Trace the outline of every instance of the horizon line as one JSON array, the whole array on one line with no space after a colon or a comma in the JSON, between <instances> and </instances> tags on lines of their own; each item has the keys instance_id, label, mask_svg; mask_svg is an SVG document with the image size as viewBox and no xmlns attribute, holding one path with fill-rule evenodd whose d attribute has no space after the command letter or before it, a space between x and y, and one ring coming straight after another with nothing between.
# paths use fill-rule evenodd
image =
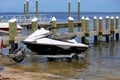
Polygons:
<instances>
[{"instance_id":1,"label":"horizon line","mask_svg":"<svg viewBox=\"0 0 120 80\"><path fill-rule=\"evenodd\" d=\"M114 12L110 11L104 12L100 11L96 11L96 14L97 13L120 13L120 12L118 12L112 11ZM7 12L0 12L1 13L25 13L23 12L12 12L14 11L10 12L9 11ZM95 12L95 11L83 11L80 13L83 13L86 12L84 13L89 12ZM63 11L51 11L52 12L63 12L67 13L69 12ZM50 11L43 11L41 12L38 13L48 12ZM70 13L74 13L75 12L76 13L78 11L73 11ZM31 11L28 13L37 13L35 12L31 12Z\"/></svg>"}]
</instances>

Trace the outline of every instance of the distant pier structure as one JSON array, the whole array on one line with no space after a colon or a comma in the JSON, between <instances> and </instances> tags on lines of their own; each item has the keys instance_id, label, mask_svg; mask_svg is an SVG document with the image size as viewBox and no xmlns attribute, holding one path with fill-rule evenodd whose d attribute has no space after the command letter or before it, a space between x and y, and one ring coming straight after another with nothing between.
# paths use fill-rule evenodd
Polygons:
<instances>
[{"instance_id":1,"label":"distant pier structure","mask_svg":"<svg viewBox=\"0 0 120 80\"><path fill-rule=\"evenodd\" d=\"M39 26L43 27L50 26L56 27L55 28L55 30L53 30L54 34L56 34L56 30L59 28L66 28L64 27L68 28L68 31L65 33L61 35L61 39L62 37L64 38L71 35L72 37L72 35L76 35L77 37L81 38L81 42L84 43L89 44L90 42L90 37L93 37L93 42L95 43L99 43L105 41L107 42L105 43L109 43L111 41L116 40L114 39L119 40L120 38L119 39L120 35L119 37L120 31L120 26L119 21L120 23L119 16L113 17L105 16L107 17L103 19L103 17L100 17L98 18L95 16L92 21L94 22L92 23L90 23L90 18L88 17L84 18L86 17L82 17L81 19L81 23L79 22L74 22L74 18L70 17L68 18L68 22L57 22L57 19L54 17L53 16L50 23L43 23L39 24L38 21L38 19L36 17L30 21L33 23L29 24L32 28L33 32L38 29L36 28ZM22 37L26 37L25 36L20 36L20 37L16 36L19 38L15 38L16 40L14 41L21 41L20 38L23 39ZM75 31L75 27L79 27L80 29L80 31ZM93 26L90 26L90 24L93 24ZM7 39L6 37L5 35L5 39Z\"/></svg>"},{"instance_id":2,"label":"distant pier structure","mask_svg":"<svg viewBox=\"0 0 120 80\"><path fill-rule=\"evenodd\" d=\"M12 18L13 18L17 19L17 23L22 26L31 26L32 24L31 20L35 17L38 18L38 22L39 26L44 26L42 27L46 26L50 26L51 25L50 21L51 21L52 16L49 16L49 17L45 14L39 14L39 8L38 10L39 6L38 8L39 4L38 5L39 1L37 0L36 1L35 6L36 4L35 14L30 14L29 9L30 4L29 6L29 0L26 0L24 3L24 14L20 15L6 15L2 16L4 17L3 21L6 22L7 22ZM75 22L75 25L79 25L80 26L81 25L80 16L80 0L78 0L78 22ZM72 16L71 15L71 0L68 0L68 17ZM57 22L57 25L63 27L68 27L67 24L68 26L68 22Z\"/></svg>"}]
</instances>

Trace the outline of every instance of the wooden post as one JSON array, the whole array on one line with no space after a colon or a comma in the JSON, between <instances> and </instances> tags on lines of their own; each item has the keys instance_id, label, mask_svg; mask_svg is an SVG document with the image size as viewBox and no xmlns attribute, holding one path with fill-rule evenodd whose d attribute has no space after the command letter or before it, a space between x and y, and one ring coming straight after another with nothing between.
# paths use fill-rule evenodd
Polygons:
<instances>
[{"instance_id":1,"label":"wooden post","mask_svg":"<svg viewBox=\"0 0 120 80\"><path fill-rule=\"evenodd\" d=\"M72 33L73 31L74 33L74 19L71 17L69 17L68 20L68 32Z\"/></svg>"},{"instance_id":2,"label":"wooden post","mask_svg":"<svg viewBox=\"0 0 120 80\"><path fill-rule=\"evenodd\" d=\"M24 15L27 16L27 4L28 3L24 2Z\"/></svg>"},{"instance_id":3,"label":"wooden post","mask_svg":"<svg viewBox=\"0 0 120 80\"><path fill-rule=\"evenodd\" d=\"M25 11L24 9L25 13L24 11L25 15L24 13L26 20L28 18L27 9L27 2L24 2Z\"/></svg>"},{"instance_id":4,"label":"wooden post","mask_svg":"<svg viewBox=\"0 0 120 80\"><path fill-rule=\"evenodd\" d=\"M97 17L95 15L93 19L94 19L94 31L97 31Z\"/></svg>"},{"instance_id":5,"label":"wooden post","mask_svg":"<svg viewBox=\"0 0 120 80\"><path fill-rule=\"evenodd\" d=\"M17 22L16 18L14 18L15 24L15 29L14 27L15 31L15 36L17 36Z\"/></svg>"},{"instance_id":6,"label":"wooden post","mask_svg":"<svg viewBox=\"0 0 120 80\"><path fill-rule=\"evenodd\" d=\"M106 16L106 30L109 31L110 30L109 27L109 16ZM106 41L108 44L109 40L109 35L106 35Z\"/></svg>"},{"instance_id":7,"label":"wooden post","mask_svg":"<svg viewBox=\"0 0 120 80\"><path fill-rule=\"evenodd\" d=\"M103 28L102 30L103 24L103 18L101 16L99 19L99 39L100 43L102 40Z\"/></svg>"},{"instance_id":8,"label":"wooden post","mask_svg":"<svg viewBox=\"0 0 120 80\"><path fill-rule=\"evenodd\" d=\"M15 23L14 19L10 19L9 22L9 39L10 49L9 53L12 54L15 48L15 34L16 36L15 31L16 33L15 29L16 31L15 27Z\"/></svg>"},{"instance_id":9,"label":"wooden post","mask_svg":"<svg viewBox=\"0 0 120 80\"><path fill-rule=\"evenodd\" d=\"M36 18L38 18L38 0L36 0Z\"/></svg>"},{"instance_id":10,"label":"wooden post","mask_svg":"<svg viewBox=\"0 0 120 80\"><path fill-rule=\"evenodd\" d=\"M32 24L32 32L36 31L38 28L38 19L36 17L31 20Z\"/></svg>"},{"instance_id":11,"label":"wooden post","mask_svg":"<svg viewBox=\"0 0 120 80\"><path fill-rule=\"evenodd\" d=\"M0 22L2 22L2 20L3 16L0 16Z\"/></svg>"},{"instance_id":12,"label":"wooden post","mask_svg":"<svg viewBox=\"0 0 120 80\"><path fill-rule=\"evenodd\" d=\"M26 13L26 2L24 2L24 16Z\"/></svg>"},{"instance_id":13,"label":"wooden post","mask_svg":"<svg viewBox=\"0 0 120 80\"><path fill-rule=\"evenodd\" d=\"M78 22L80 22L80 0L78 0Z\"/></svg>"},{"instance_id":14,"label":"wooden post","mask_svg":"<svg viewBox=\"0 0 120 80\"><path fill-rule=\"evenodd\" d=\"M55 35L56 33L56 29L57 27L56 22L56 18L54 16L51 21L53 29L54 28L56 28L52 30Z\"/></svg>"},{"instance_id":15,"label":"wooden post","mask_svg":"<svg viewBox=\"0 0 120 80\"><path fill-rule=\"evenodd\" d=\"M85 21L85 43L88 44L89 44L89 30L90 32L89 27L89 20L91 20L87 17Z\"/></svg>"},{"instance_id":16,"label":"wooden post","mask_svg":"<svg viewBox=\"0 0 120 80\"><path fill-rule=\"evenodd\" d=\"M78 0L78 22L80 22L80 0ZM80 26L78 26L78 33L80 30Z\"/></svg>"},{"instance_id":17,"label":"wooden post","mask_svg":"<svg viewBox=\"0 0 120 80\"><path fill-rule=\"evenodd\" d=\"M94 19L94 31L97 31L97 17L95 15L93 19ZM96 36L94 36L94 43L97 43L98 39L98 37Z\"/></svg>"},{"instance_id":18,"label":"wooden post","mask_svg":"<svg viewBox=\"0 0 120 80\"><path fill-rule=\"evenodd\" d=\"M15 36L17 36L17 19L16 18L12 19L15 21L15 29L14 27L15 31ZM14 50L15 49L19 48L18 47L18 43L15 42Z\"/></svg>"},{"instance_id":19,"label":"wooden post","mask_svg":"<svg viewBox=\"0 0 120 80\"><path fill-rule=\"evenodd\" d=\"M119 29L119 17L117 15L116 20L116 29ZM119 33L116 33L116 40L119 40Z\"/></svg>"},{"instance_id":20,"label":"wooden post","mask_svg":"<svg viewBox=\"0 0 120 80\"><path fill-rule=\"evenodd\" d=\"M81 20L81 23L82 27L81 25L82 29L83 34L85 31L85 20L84 15ZM82 37L81 40L82 43L85 43L85 37Z\"/></svg>"},{"instance_id":21,"label":"wooden post","mask_svg":"<svg viewBox=\"0 0 120 80\"><path fill-rule=\"evenodd\" d=\"M26 1L27 13L27 17L29 13L29 0Z\"/></svg>"},{"instance_id":22,"label":"wooden post","mask_svg":"<svg viewBox=\"0 0 120 80\"><path fill-rule=\"evenodd\" d=\"M111 40L114 40L114 17L111 17L110 24L111 28L110 26L111 36Z\"/></svg>"},{"instance_id":23,"label":"wooden post","mask_svg":"<svg viewBox=\"0 0 120 80\"><path fill-rule=\"evenodd\" d=\"M72 16L71 15L70 12L71 14L71 1L69 0L68 3L68 17Z\"/></svg>"}]
</instances>

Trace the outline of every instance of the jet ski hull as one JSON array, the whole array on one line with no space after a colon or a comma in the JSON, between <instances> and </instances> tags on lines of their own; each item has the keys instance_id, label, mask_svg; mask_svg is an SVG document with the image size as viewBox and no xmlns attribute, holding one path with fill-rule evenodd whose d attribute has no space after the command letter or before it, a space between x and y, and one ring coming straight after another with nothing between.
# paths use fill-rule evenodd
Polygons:
<instances>
[{"instance_id":1,"label":"jet ski hull","mask_svg":"<svg viewBox=\"0 0 120 80\"><path fill-rule=\"evenodd\" d=\"M67 49L62 48L56 45L50 45L46 44L48 45L44 44L40 44L33 42L23 42L26 46L27 44L27 49L28 47L31 51L35 52L40 55L55 55L62 54L67 55L73 53L81 54L80 53L85 51L89 48L87 47L73 47L75 46L70 47Z\"/></svg>"}]
</instances>

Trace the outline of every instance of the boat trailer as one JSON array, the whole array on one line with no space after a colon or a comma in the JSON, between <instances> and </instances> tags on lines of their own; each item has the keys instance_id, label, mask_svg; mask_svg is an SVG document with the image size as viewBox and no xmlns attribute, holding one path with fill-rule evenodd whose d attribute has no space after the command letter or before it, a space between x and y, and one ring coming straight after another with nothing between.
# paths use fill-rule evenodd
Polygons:
<instances>
[{"instance_id":1,"label":"boat trailer","mask_svg":"<svg viewBox=\"0 0 120 80\"><path fill-rule=\"evenodd\" d=\"M56 59L62 58L66 58L67 60L71 62L74 61L78 61L80 57L81 58L84 58L85 56L85 54L80 54L72 53L68 55L62 55L64 54L56 55L41 55L35 54L37 55L33 54L31 55L31 53L27 54L26 53L25 51L26 45L22 46L24 47L20 47L14 50L12 54L9 54L9 52L6 56L5 54L1 52L0 54L3 56L5 56L9 58L10 58L14 59L12 60L18 63L22 62L24 59L24 58L34 55L35 56L45 57L49 60L47 61L52 61ZM30 54L30 55L29 56L29 54Z\"/></svg>"}]
</instances>

